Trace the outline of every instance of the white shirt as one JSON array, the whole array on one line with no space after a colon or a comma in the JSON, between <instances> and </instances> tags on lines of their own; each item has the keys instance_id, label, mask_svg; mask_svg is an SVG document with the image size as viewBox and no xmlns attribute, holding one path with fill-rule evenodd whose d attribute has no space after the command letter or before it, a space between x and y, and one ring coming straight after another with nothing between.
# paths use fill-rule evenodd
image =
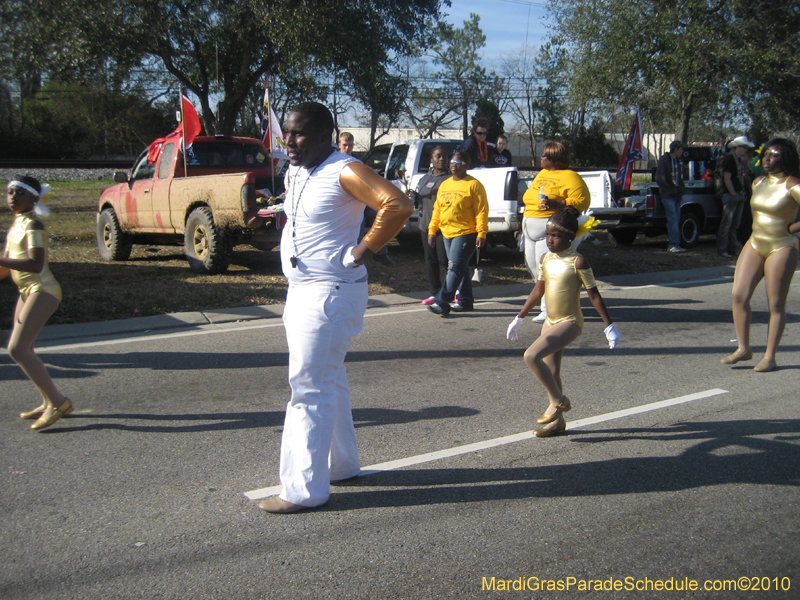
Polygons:
<instances>
[{"instance_id":1,"label":"white shirt","mask_svg":"<svg viewBox=\"0 0 800 600\"><path fill-rule=\"evenodd\" d=\"M360 162L354 157L335 151L316 167L290 167L285 179L287 193L284 205L287 221L282 233L281 244L281 257L283 273L291 283L354 282L366 278L368 269L363 265L353 268L344 267L343 260L347 250L356 246L364 212L365 205L343 189L339 179L343 167L350 162ZM292 257L296 258L296 267L292 266Z\"/></svg>"}]
</instances>

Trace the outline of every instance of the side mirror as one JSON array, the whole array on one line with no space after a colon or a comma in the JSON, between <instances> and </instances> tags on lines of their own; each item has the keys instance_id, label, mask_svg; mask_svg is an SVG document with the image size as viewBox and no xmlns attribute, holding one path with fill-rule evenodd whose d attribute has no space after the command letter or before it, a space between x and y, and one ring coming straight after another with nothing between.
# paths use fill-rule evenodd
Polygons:
<instances>
[{"instance_id":1,"label":"side mirror","mask_svg":"<svg viewBox=\"0 0 800 600\"><path fill-rule=\"evenodd\" d=\"M128 177L126 173L124 172L118 171L114 173L113 180L117 183L127 183L128 181Z\"/></svg>"}]
</instances>

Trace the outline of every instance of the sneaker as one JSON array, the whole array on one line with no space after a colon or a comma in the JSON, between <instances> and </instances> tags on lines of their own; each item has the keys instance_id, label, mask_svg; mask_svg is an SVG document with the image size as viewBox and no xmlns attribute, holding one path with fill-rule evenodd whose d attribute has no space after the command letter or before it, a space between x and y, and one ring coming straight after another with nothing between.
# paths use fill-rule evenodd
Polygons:
<instances>
[{"instance_id":1,"label":"sneaker","mask_svg":"<svg viewBox=\"0 0 800 600\"><path fill-rule=\"evenodd\" d=\"M473 304L463 304L459 302L451 306L451 310L454 312L466 312L473 311L474 309Z\"/></svg>"},{"instance_id":2,"label":"sneaker","mask_svg":"<svg viewBox=\"0 0 800 600\"><path fill-rule=\"evenodd\" d=\"M385 266L390 268L395 267L395 263L390 259L388 255L384 254L374 254L372 257L375 261Z\"/></svg>"},{"instance_id":3,"label":"sneaker","mask_svg":"<svg viewBox=\"0 0 800 600\"><path fill-rule=\"evenodd\" d=\"M445 316L449 314L451 310L450 306L446 305L441 305L434 303L428 306L428 310L438 315Z\"/></svg>"},{"instance_id":4,"label":"sneaker","mask_svg":"<svg viewBox=\"0 0 800 600\"><path fill-rule=\"evenodd\" d=\"M668 249L669 252L674 253L684 253L688 251L684 248L680 246L670 246Z\"/></svg>"},{"instance_id":5,"label":"sneaker","mask_svg":"<svg viewBox=\"0 0 800 600\"><path fill-rule=\"evenodd\" d=\"M429 306L435 303L435 299L434 295L430 297L425 299L421 301L421 304L425 306Z\"/></svg>"},{"instance_id":6,"label":"sneaker","mask_svg":"<svg viewBox=\"0 0 800 600\"><path fill-rule=\"evenodd\" d=\"M542 323L546 321L547 317L547 313L545 312L540 312L537 316L532 319L533 322L538 323Z\"/></svg>"},{"instance_id":7,"label":"sneaker","mask_svg":"<svg viewBox=\"0 0 800 600\"><path fill-rule=\"evenodd\" d=\"M718 252L719 256L726 258L731 258L734 256L726 251L724 252Z\"/></svg>"}]
</instances>

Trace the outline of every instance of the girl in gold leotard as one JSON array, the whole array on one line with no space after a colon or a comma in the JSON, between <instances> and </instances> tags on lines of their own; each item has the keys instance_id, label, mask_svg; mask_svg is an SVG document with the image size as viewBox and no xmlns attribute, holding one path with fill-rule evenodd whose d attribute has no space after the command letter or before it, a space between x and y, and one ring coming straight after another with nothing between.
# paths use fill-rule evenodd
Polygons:
<instances>
[{"instance_id":1,"label":"girl in gold leotard","mask_svg":"<svg viewBox=\"0 0 800 600\"><path fill-rule=\"evenodd\" d=\"M762 154L762 165L767 175L754 181L751 202L753 218L752 236L741 252L736 266L732 294L734 323L738 340L737 351L721 360L722 364L732 364L751 359L753 355L749 338L752 314L750 302L757 284L764 278L770 313L766 351L764 357L753 369L758 372L768 372L777 369L775 356L786 322L786 302L792 278L798 263L798 238L794 234L800 231L800 223L794 223L800 203L800 159L793 143L783 138L775 138L765 145Z\"/></svg>"},{"instance_id":2,"label":"girl in gold leotard","mask_svg":"<svg viewBox=\"0 0 800 600\"><path fill-rule=\"evenodd\" d=\"M36 338L46 322L59 305L61 298L61 289L47 265L48 240L44 225L37 217L36 210L39 204L43 186L34 177L16 176L8 185L7 203L10 209L16 214L16 218L7 235L6 251L0 259L0 280L10 274L20 290L20 296L15 311L13 328L8 340L8 353L37 387L43 399L42 405L19 415L24 419L36 419L31 428L35 430L45 429L73 410L71 401L58 391L41 360L35 353L33 348Z\"/></svg>"},{"instance_id":3,"label":"girl in gold leotard","mask_svg":"<svg viewBox=\"0 0 800 600\"><path fill-rule=\"evenodd\" d=\"M521 310L509 326L507 334L508 339L514 340L518 339L516 330L533 307L545 296L548 312L540 337L525 351L524 358L527 365L546 389L550 405L537 422L545 426L534 431L536 437L547 437L564 432L567 426L562 414L571 408L570 401L563 393L560 372L564 349L582 333L583 317L580 307L580 287L586 287L589 298L606 325L605 332L612 350L620 339L618 330L612 322L595 282L591 269L585 258L572 249L571 245L578 229L578 210L569 207L554 214L548 221L546 227L546 241L549 251L541 260L537 282Z\"/></svg>"}]
</instances>

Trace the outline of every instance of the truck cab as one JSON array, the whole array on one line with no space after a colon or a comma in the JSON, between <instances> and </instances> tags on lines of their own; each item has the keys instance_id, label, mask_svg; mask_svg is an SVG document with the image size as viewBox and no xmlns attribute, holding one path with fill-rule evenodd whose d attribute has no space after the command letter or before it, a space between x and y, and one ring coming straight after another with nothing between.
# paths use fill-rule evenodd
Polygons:
<instances>
[{"instance_id":1,"label":"truck cab","mask_svg":"<svg viewBox=\"0 0 800 600\"><path fill-rule=\"evenodd\" d=\"M422 177L429 171L432 151L441 145L449 156L462 144L463 140L441 139L419 139L379 145L365 155L363 162L403 191L416 190ZM517 167L512 167L470 169L468 173L483 184L486 190L489 207L488 225L489 229L488 240L492 243L514 247L516 243L514 235L519 229L518 201L521 197L519 188L520 182ZM411 241L419 244L419 210L416 208L397 237L400 242Z\"/></svg>"},{"instance_id":2,"label":"truck cab","mask_svg":"<svg viewBox=\"0 0 800 600\"><path fill-rule=\"evenodd\" d=\"M687 146L680 160L684 192L678 207L680 238L680 245L685 248L696 246L703 233L716 233L722 214L722 203L716 194L714 176L716 161L721 160L724 151L720 146ZM592 208L594 216L601 221L600 229L606 229L619 244L632 244L640 230L649 237L666 234L666 214L660 196L653 169L650 182L634 184L633 194L615 198L612 206Z\"/></svg>"}]
</instances>

